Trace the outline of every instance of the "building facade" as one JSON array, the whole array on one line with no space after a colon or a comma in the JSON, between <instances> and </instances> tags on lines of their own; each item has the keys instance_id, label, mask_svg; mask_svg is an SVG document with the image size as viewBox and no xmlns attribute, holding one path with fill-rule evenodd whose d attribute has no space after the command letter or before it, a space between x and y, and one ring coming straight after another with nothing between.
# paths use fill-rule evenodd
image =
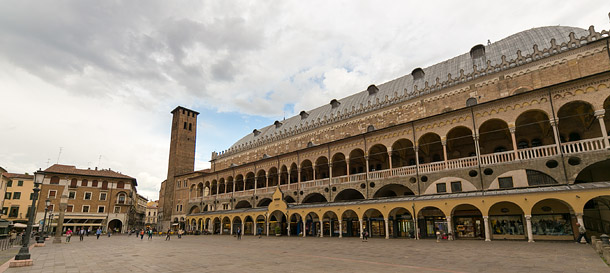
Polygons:
<instances>
[{"instance_id":1,"label":"building facade","mask_svg":"<svg viewBox=\"0 0 610 273\"><path fill-rule=\"evenodd\" d=\"M139 194L137 194L137 204L135 207L135 209L133 225L132 224L130 228L141 229L145 227L146 218L146 214L148 199L145 197Z\"/></svg>"},{"instance_id":2,"label":"building facade","mask_svg":"<svg viewBox=\"0 0 610 273\"><path fill-rule=\"evenodd\" d=\"M173 181L186 181L189 202L185 211L170 211L166 208L185 203L174 195L168 200L167 184L165 190L164 218L173 219L186 214L186 229L203 230L218 234L231 234L240 226L245 234L253 234L259 226L268 234L280 233L291 236L361 236L365 228L372 236L420 238L434 237L436 229L455 238L546 240L573 240L577 234L576 223L584 224L590 234L610 233L610 213L607 205L610 199L610 174L605 170L610 167L608 131L610 120L605 114L610 107L610 51L608 47L608 31L559 26L529 29L488 45L475 45L469 52L426 68L416 68L409 74L381 85L371 85L363 91L342 99L334 99L328 104L260 129L256 129L223 152L213 153L210 172L174 173Z\"/></svg>"},{"instance_id":3,"label":"building facade","mask_svg":"<svg viewBox=\"0 0 610 273\"><path fill-rule=\"evenodd\" d=\"M7 173L3 173L3 175L6 179L4 185L5 189L4 200L2 208L2 214L0 218L16 223L27 224L32 202L34 185L33 180L33 175L25 174Z\"/></svg>"},{"instance_id":4,"label":"building facade","mask_svg":"<svg viewBox=\"0 0 610 273\"><path fill-rule=\"evenodd\" d=\"M145 225L147 228L157 228L158 216L158 208L159 206L158 201L149 201L147 204L146 208Z\"/></svg>"},{"instance_id":5,"label":"building facade","mask_svg":"<svg viewBox=\"0 0 610 273\"><path fill-rule=\"evenodd\" d=\"M40 222L45 214L45 200L50 200L51 204L48 209L47 217L51 217L50 225L52 230L56 229L61 207L64 199L65 213L63 224L63 233L69 228L73 230L80 228L95 230L100 227L105 231L109 230L117 232L124 232L129 228L130 214L136 210L137 194L136 190L137 182L135 178L107 169L78 169L74 166L55 164L43 171L44 178L37 207L36 221Z\"/></svg>"}]
</instances>

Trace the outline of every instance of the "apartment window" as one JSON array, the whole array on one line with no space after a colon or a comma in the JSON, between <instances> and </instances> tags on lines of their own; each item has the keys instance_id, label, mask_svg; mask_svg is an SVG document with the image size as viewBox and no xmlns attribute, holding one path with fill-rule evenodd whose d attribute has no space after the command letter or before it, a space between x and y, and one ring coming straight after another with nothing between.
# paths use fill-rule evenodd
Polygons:
<instances>
[{"instance_id":1,"label":"apartment window","mask_svg":"<svg viewBox=\"0 0 610 273\"><path fill-rule=\"evenodd\" d=\"M5 195L5 200L10 200L12 195L12 193L10 192L6 192Z\"/></svg>"},{"instance_id":2,"label":"apartment window","mask_svg":"<svg viewBox=\"0 0 610 273\"><path fill-rule=\"evenodd\" d=\"M499 188L504 189L513 188L513 178L511 177L500 177L502 178L498 178L499 186Z\"/></svg>"},{"instance_id":3,"label":"apartment window","mask_svg":"<svg viewBox=\"0 0 610 273\"><path fill-rule=\"evenodd\" d=\"M28 208L26 212L26 216L25 217L29 219L30 213L32 210L31 206L28 206Z\"/></svg>"},{"instance_id":4,"label":"apartment window","mask_svg":"<svg viewBox=\"0 0 610 273\"><path fill-rule=\"evenodd\" d=\"M74 188L77 187L77 179L75 178L73 178L70 183L70 187Z\"/></svg>"},{"instance_id":5,"label":"apartment window","mask_svg":"<svg viewBox=\"0 0 610 273\"><path fill-rule=\"evenodd\" d=\"M98 181L97 180L93 180L92 183L92 187L98 187Z\"/></svg>"},{"instance_id":6,"label":"apartment window","mask_svg":"<svg viewBox=\"0 0 610 273\"><path fill-rule=\"evenodd\" d=\"M76 192L74 191L70 191L69 194L69 199L75 199L76 197Z\"/></svg>"},{"instance_id":7,"label":"apartment window","mask_svg":"<svg viewBox=\"0 0 610 273\"><path fill-rule=\"evenodd\" d=\"M56 198L56 195L57 191L55 190L50 190L48 194L48 198Z\"/></svg>"},{"instance_id":8,"label":"apartment window","mask_svg":"<svg viewBox=\"0 0 610 273\"><path fill-rule=\"evenodd\" d=\"M100 197L99 200L101 201L105 201L107 197L107 193L100 193Z\"/></svg>"},{"instance_id":9,"label":"apartment window","mask_svg":"<svg viewBox=\"0 0 610 273\"><path fill-rule=\"evenodd\" d=\"M455 193L456 192L462 192L462 185L460 181L456 181L458 182L451 182L451 192Z\"/></svg>"},{"instance_id":10,"label":"apartment window","mask_svg":"<svg viewBox=\"0 0 610 273\"><path fill-rule=\"evenodd\" d=\"M17 206L11 206L9 213L9 217L11 218L15 218L18 217L19 207Z\"/></svg>"},{"instance_id":11,"label":"apartment window","mask_svg":"<svg viewBox=\"0 0 610 273\"><path fill-rule=\"evenodd\" d=\"M92 193L90 192L85 192L84 196L84 200L91 200Z\"/></svg>"},{"instance_id":12,"label":"apartment window","mask_svg":"<svg viewBox=\"0 0 610 273\"><path fill-rule=\"evenodd\" d=\"M105 206L98 206L98 213L104 213L105 211Z\"/></svg>"},{"instance_id":13,"label":"apartment window","mask_svg":"<svg viewBox=\"0 0 610 273\"><path fill-rule=\"evenodd\" d=\"M12 180L8 180L7 183L7 187L12 187Z\"/></svg>"},{"instance_id":14,"label":"apartment window","mask_svg":"<svg viewBox=\"0 0 610 273\"><path fill-rule=\"evenodd\" d=\"M117 203L120 204L125 204L126 200L126 194L124 193L120 193L118 196L118 198Z\"/></svg>"},{"instance_id":15,"label":"apartment window","mask_svg":"<svg viewBox=\"0 0 610 273\"><path fill-rule=\"evenodd\" d=\"M2 215L7 215L8 211L8 207L3 207L2 210Z\"/></svg>"},{"instance_id":16,"label":"apartment window","mask_svg":"<svg viewBox=\"0 0 610 273\"><path fill-rule=\"evenodd\" d=\"M124 182L123 181L119 181L118 183L117 181L117 188L121 188L120 189L124 188Z\"/></svg>"},{"instance_id":17,"label":"apartment window","mask_svg":"<svg viewBox=\"0 0 610 273\"><path fill-rule=\"evenodd\" d=\"M437 185L436 183L437 193L446 193L446 183L438 183Z\"/></svg>"},{"instance_id":18,"label":"apartment window","mask_svg":"<svg viewBox=\"0 0 610 273\"><path fill-rule=\"evenodd\" d=\"M14 192L13 195L13 199L16 200L20 200L21 192Z\"/></svg>"},{"instance_id":19,"label":"apartment window","mask_svg":"<svg viewBox=\"0 0 610 273\"><path fill-rule=\"evenodd\" d=\"M88 186L88 180L87 179L83 179L81 182L81 186L86 187Z\"/></svg>"},{"instance_id":20,"label":"apartment window","mask_svg":"<svg viewBox=\"0 0 610 273\"><path fill-rule=\"evenodd\" d=\"M107 181L103 181L102 184L102 188L103 190L107 190L108 188L108 182Z\"/></svg>"},{"instance_id":21,"label":"apartment window","mask_svg":"<svg viewBox=\"0 0 610 273\"><path fill-rule=\"evenodd\" d=\"M74 206L72 205L68 205L66 209L66 212L73 212L74 208L73 210Z\"/></svg>"},{"instance_id":22,"label":"apartment window","mask_svg":"<svg viewBox=\"0 0 610 273\"><path fill-rule=\"evenodd\" d=\"M114 209L114 213L120 213L121 209L121 207L119 206L115 206Z\"/></svg>"},{"instance_id":23,"label":"apartment window","mask_svg":"<svg viewBox=\"0 0 610 273\"><path fill-rule=\"evenodd\" d=\"M55 176L53 176L52 178L51 176L50 183L51 184L59 184L59 179L60 181L59 177Z\"/></svg>"},{"instance_id":24,"label":"apartment window","mask_svg":"<svg viewBox=\"0 0 610 273\"><path fill-rule=\"evenodd\" d=\"M90 208L90 206L88 205L83 205L82 210L83 213L88 213Z\"/></svg>"},{"instance_id":25,"label":"apartment window","mask_svg":"<svg viewBox=\"0 0 610 273\"><path fill-rule=\"evenodd\" d=\"M18 186L23 186L23 183L25 183L21 180L18 181Z\"/></svg>"}]
</instances>

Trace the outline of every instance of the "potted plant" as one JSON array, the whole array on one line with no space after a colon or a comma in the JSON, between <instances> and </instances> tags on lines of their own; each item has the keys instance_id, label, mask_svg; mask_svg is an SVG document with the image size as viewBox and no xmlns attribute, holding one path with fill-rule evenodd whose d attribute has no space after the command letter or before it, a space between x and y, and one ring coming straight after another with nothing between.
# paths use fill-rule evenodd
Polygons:
<instances>
[{"instance_id":1,"label":"potted plant","mask_svg":"<svg viewBox=\"0 0 610 273\"><path fill-rule=\"evenodd\" d=\"M276 226L275 229L275 235L277 236L281 236L281 230L280 226Z\"/></svg>"}]
</instances>

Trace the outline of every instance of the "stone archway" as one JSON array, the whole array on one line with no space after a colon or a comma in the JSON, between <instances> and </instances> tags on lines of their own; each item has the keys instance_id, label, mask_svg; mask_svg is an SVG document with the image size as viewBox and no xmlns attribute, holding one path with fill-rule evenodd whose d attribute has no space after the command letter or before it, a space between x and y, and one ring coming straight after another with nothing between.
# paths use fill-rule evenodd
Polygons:
<instances>
[{"instance_id":1,"label":"stone archway","mask_svg":"<svg viewBox=\"0 0 610 273\"><path fill-rule=\"evenodd\" d=\"M117 219L114 219L108 222L107 231L112 231L113 233L118 232L118 233L122 232L122 230L123 224L121 220Z\"/></svg>"},{"instance_id":2,"label":"stone archway","mask_svg":"<svg viewBox=\"0 0 610 273\"><path fill-rule=\"evenodd\" d=\"M527 238L525 226L525 221L523 209L518 205L512 202L507 201L503 201L493 204L490 208L488 213L489 215L489 222L492 239L510 239L514 240L517 239L522 240Z\"/></svg>"}]
</instances>

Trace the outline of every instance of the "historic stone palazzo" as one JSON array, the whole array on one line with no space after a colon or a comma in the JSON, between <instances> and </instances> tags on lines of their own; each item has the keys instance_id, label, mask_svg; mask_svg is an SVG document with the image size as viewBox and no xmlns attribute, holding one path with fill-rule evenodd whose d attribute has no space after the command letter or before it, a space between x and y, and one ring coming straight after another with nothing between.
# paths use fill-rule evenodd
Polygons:
<instances>
[{"instance_id":1,"label":"historic stone palazzo","mask_svg":"<svg viewBox=\"0 0 610 273\"><path fill-rule=\"evenodd\" d=\"M361 236L364 228L373 236L423 238L433 236L436 230L455 238L573 240L576 233L575 223L583 223L591 234L610 232L610 172L608 128L610 120L604 113L610 108L610 54L607 31L597 32L592 26L588 30L572 27L555 26L530 29L486 45L475 45L469 52L426 68L416 68L409 74L383 84L371 85L363 91L342 99L334 99L328 104L260 129L256 129L225 151L212 154L212 169L203 171L183 170L166 181L160 203L168 220L192 230L208 231L217 234L232 234L238 225L249 235L261 228L267 234L279 233L291 236ZM180 165L178 155L194 156L194 133L189 120L196 121L197 112L180 107L175 109L169 167ZM180 151L181 139L175 138L181 130L187 151ZM191 157L183 165L192 166Z\"/></svg>"}]
</instances>

